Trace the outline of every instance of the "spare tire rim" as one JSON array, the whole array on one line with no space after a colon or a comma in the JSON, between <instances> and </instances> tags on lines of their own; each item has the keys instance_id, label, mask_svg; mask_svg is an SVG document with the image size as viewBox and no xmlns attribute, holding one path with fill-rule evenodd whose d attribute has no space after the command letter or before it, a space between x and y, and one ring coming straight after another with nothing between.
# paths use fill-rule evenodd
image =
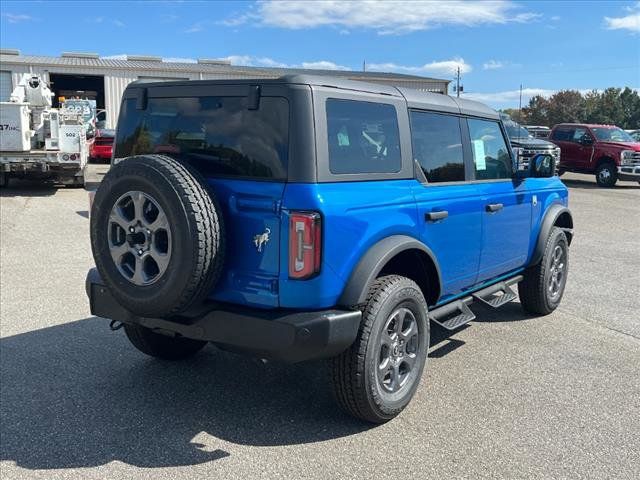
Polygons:
<instances>
[{"instance_id":1,"label":"spare tire rim","mask_svg":"<svg viewBox=\"0 0 640 480\"><path fill-rule=\"evenodd\" d=\"M381 332L378 351L377 374L378 383L384 392L395 393L406 385L411 374L418 366L419 332L418 323L412 311L404 306L395 310L387 319Z\"/></svg>"},{"instance_id":2,"label":"spare tire rim","mask_svg":"<svg viewBox=\"0 0 640 480\"><path fill-rule=\"evenodd\" d=\"M118 198L111 211L108 222L108 243L111 256L118 270L123 277L135 285L144 286L152 284L159 280L166 270L171 259L171 231L166 214L157 201L149 194L139 191L129 191Z\"/></svg>"}]
</instances>

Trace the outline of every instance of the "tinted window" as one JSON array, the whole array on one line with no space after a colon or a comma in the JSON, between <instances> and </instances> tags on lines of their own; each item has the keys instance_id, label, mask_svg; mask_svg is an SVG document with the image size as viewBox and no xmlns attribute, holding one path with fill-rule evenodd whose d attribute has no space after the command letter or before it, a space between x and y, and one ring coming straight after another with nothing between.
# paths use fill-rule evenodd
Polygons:
<instances>
[{"instance_id":1,"label":"tinted window","mask_svg":"<svg viewBox=\"0 0 640 480\"><path fill-rule=\"evenodd\" d=\"M115 158L148 153L162 153L191 164L207 175L233 176L269 179L286 179L288 156L288 103L286 99L277 97L261 97L259 110L248 110L247 97L185 97L181 98L149 98L146 111L136 110L135 99L128 99L123 104L117 134Z\"/></svg>"},{"instance_id":2,"label":"tinted window","mask_svg":"<svg viewBox=\"0 0 640 480\"><path fill-rule=\"evenodd\" d=\"M479 180L511 178L512 174L512 164L508 149L501 129L498 123L494 121L473 119L467 119L468 123L475 168L475 178Z\"/></svg>"},{"instance_id":3,"label":"tinted window","mask_svg":"<svg viewBox=\"0 0 640 480\"><path fill-rule=\"evenodd\" d=\"M396 111L394 105L348 100L328 99L326 103L329 161L330 171L335 174L376 173L389 173L401 171L401 164L398 123Z\"/></svg>"},{"instance_id":4,"label":"tinted window","mask_svg":"<svg viewBox=\"0 0 640 480\"><path fill-rule=\"evenodd\" d=\"M553 132L552 138L553 140L564 141L570 141L573 134L573 130L571 129L558 129Z\"/></svg>"},{"instance_id":5,"label":"tinted window","mask_svg":"<svg viewBox=\"0 0 640 480\"><path fill-rule=\"evenodd\" d=\"M413 111L411 115L411 128L413 151L414 158L418 161L429 182L440 182L463 181L465 177L464 162L459 118L453 116Z\"/></svg>"}]
</instances>

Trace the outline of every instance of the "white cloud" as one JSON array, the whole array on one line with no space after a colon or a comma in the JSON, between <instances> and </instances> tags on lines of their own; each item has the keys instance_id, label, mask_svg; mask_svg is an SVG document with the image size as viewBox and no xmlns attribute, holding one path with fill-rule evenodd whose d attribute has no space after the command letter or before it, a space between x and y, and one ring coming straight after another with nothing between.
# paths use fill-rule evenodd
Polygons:
<instances>
[{"instance_id":1,"label":"white cloud","mask_svg":"<svg viewBox=\"0 0 640 480\"><path fill-rule=\"evenodd\" d=\"M162 60L163 62L176 63L197 63L197 60L192 58L176 57L163 57Z\"/></svg>"},{"instance_id":2,"label":"white cloud","mask_svg":"<svg viewBox=\"0 0 640 480\"><path fill-rule=\"evenodd\" d=\"M476 1L453 0L449 1L421 0L399 0L395 1L367 0L342 1L336 0L301 1L297 0L265 0L258 3L255 8L220 22L225 25L232 26L249 23L265 26L292 29L298 29L331 26L341 28L356 28L376 30L380 34L401 34L428 29L444 25L473 26L487 24L526 23L537 19L542 15L532 12L519 12L520 5L508 0Z\"/></svg>"},{"instance_id":3,"label":"white cloud","mask_svg":"<svg viewBox=\"0 0 640 480\"><path fill-rule=\"evenodd\" d=\"M2 16L7 19L8 22L14 24L22 22L31 21L33 21L37 19L29 15L23 14L3 13Z\"/></svg>"},{"instance_id":4,"label":"white cloud","mask_svg":"<svg viewBox=\"0 0 640 480\"><path fill-rule=\"evenodd\" d=\"M290 64L277 61L268 57L257 57L246 55L231 55L223 58L222 60L230 61L232 65L261 67L274 68L297 68L312 69L335 70L349 70L349 67L337 64L333 62L324 60L316 61L302 62L298 64Z\"/></svg>"},{"instance_id":5,"label":"white cloud","mask_svg":"<svg viewBox=\"0 0 640 480\"><path fill-rule=\"evenodd\" d=\"M556 22L560 20L562 18L559 16L555 15L550 18L550 20Z\"/></svg>"},{"instance_id":6,"label":"white cloud","mask_svg":"<svg viewBox=\"0 0 640 480\"><path fill-rule=\"evenodd\" d=\"M486 70L493 70L500 69L504 67L505 67L505 62L491 59L487 62L483 63L483 69Z\"/></svg>"},{"instance_id":7,"label":"white cloud","mask_svg":"<svg viewBox=\"0 0 640 480\"><path fill-rule=\"evenodd\" d=\"M640 1L633 4L635 5L625 7L625 10L631 14L621 17L604 17L605 27L610 30L628 30L633 33L640 33Z\"/></svg>"},{"instance_id":8,"label":"white cloud","mask_svg":"<svg viewBox=\"0 0 640 480\"><path fill-rule=\"evenodd\" d=\"M302 62L302 68L309 69L335 70L349 70L349 68L345 66L339 65L333 62L329 61L316 61L314 62Z\"/></svg>"},{"instance_id":9,"label":"white cloud","mask_svg":"<svg viewBox=\"0 0 640 480\"><path fill-rule=\"evenodd\" d=\"M117 19L115 19L114 21L113 19L113 23L116 27L120 27L121 28L126 26L125 23Z\"/></svg>"},{"instance_id":10,"label":"white cloud","mask_svg":"<svg viewBox=\"0 0 640 480\"><path fill-rule=\"evenodd\" d=\"M630 32L640 33L640 13L636 14L632 14L624 17L606 17L604 18L607 29L612 30L617 30L619 29L632 31Z\"/></svg>"},{"instance_id":11,"label":"white cloud","mask_svg":"<svg viewBox=\"0 0 640 480\"><path fill-rule=\"evenodd\" d=\"M465 74L472 71L472 66L465 62L464 58L456 57L452 59L441 61L435 61L419 66L413 66L401 65L393 63L367 63L367 71L397 72L401 73L424 74L432 74L446 76L450 76L455 74L458 68L460 68L460 73Z\"/></svg>"}]
</instances>

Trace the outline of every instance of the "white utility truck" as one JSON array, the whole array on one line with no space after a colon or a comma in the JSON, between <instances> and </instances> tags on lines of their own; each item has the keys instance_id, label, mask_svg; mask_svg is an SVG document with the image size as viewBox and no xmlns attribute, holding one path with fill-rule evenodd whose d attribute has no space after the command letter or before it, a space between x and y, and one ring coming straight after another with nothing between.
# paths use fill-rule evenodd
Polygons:
<instances>
[{"instance_id":1,"label":"white utility truck","mask_svg":"<svg viewBox=\"0 0 640 480\"><path fill-rule=\"evenodd\" d=\"M5 186L10 177L52 180L63 184L82 186L84 182L84 168L88 160L87 129L81 112L63 108L59 110L51 107L53 94L41 77L25 74L12 93L9 102L0 102L0 186Z\"/></svg>"}]
</instances>

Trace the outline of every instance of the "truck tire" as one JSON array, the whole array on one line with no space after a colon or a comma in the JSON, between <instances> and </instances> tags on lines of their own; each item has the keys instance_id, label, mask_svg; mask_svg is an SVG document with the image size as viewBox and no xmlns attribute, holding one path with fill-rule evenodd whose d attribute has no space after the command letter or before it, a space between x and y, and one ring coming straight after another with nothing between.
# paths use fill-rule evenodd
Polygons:
<instances>
[{"instance_id":1,"label":"truck tire","mask_svg":"<svg viewBox=\"0 0 640 480\"><path fill-rule=\"evenodd\" d=\"M618 174L616 164L610 160L599 165L596 170L596 179L598 186L607 188L611 188L615 186L618 178Z\"/></svg>"},{"instance_id":2,"label":"truck tire","mask_svg":"<svg viewBox=\"0 0 640 480\"><path fill-rule=\"evenodd\" d=\"M208 343L205 341L195 340L182 337L173 337L157 333L143 326L131 324L125 324L124 327L126 335L130 342L141 352L154 357L166 360L180 360L192 356L203 348Z\"/></svg>"},{"instance_id":3,"label":"truck tire","mask_svg":"<svg viewBox=\"0 0 640 480\"><path fill-rule=\"evenodd\" d=\"M383 423L395 417L407 406L417 389L427 357L430 333L426 302L420 288L410 279L395 275L378 278L370 289L363 311L363 316L356 340L349 349L331 360L332 386L337 403L349 414L372 423Z\"/></svg>"},{"instance_id":4,"label":"truck tire","mask_svg":"<svg viewBox=\"0 0 640 480\"><path fill-rule=\"evenodd\" d=\"M523 280L518 284L518 288L521 304L524 310L530 313L545 315L549 314L557 308L561 301L566 284L568 272L568 242L564 230L553 226L548 237L542 259L538 264L529 268L525 271Z\"/></svg>"},{"instance_id":5,"label":"truck tire","mask_svg":"<svg viewBox=\"0 0 640 480\"><path fill-rule=\"evenodd\" d=\"M8 186L8 175L4 172L0 172L0 188L4 188Z\"/></svg>"},{"instance_id":6,"label":"truck tire","mask_svg":"<svg viewBox=\"0 0 640 480\"><path fill-rule=\"evenodd\" d=\"M115 299L128 310L140 316L157 317L170 317L181 313L203 300L210 292L220 275L224 256L224 226L217 201L197 172L169 157L161 155L146 155L127 158L112 166L102 181L95 195L90 218L91 246L97 269Z\"/></svg>"}]
</instances>

